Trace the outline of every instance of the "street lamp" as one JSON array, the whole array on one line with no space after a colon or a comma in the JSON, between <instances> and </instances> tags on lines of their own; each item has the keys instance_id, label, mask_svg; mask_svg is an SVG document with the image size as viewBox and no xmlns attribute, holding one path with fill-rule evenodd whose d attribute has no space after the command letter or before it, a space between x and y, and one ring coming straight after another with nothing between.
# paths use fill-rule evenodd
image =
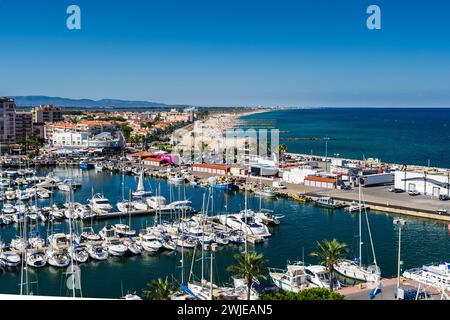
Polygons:
<instances>
[{"instance_id":1,"label":"street lamp","mask_svg":"<svg viewBox=\"0 0 450 320\"><path fill-rule=\"evenodd\" d=\"M398 261L397 266L398 270L397 281L397 301L399 298L400 278L400 274L401 252L401 231L406 222L404 219L394 219L393 222L394 226L398 226L399 233L398 240Z\"/></svg>"}]
</instances>

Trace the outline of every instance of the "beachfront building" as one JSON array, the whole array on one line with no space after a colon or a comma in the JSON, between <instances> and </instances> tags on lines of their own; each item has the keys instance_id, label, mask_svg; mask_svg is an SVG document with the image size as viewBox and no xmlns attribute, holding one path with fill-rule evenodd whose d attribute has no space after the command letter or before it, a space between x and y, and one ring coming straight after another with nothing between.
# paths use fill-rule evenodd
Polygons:
<instances>
[{"instance_id":1,"label":"beachfront building","mask_svg":"<svg viewBox=\"0 0 450 320\"><path fill-rule=\"evenodd\" d=\"M405 170L395 171L395 188L403 190L407 192L412 191L416 191L422 194L437 197L441 195L449 196L450 188L450 171L440 170L427 171Z\"/></svg>"},{"instance_id":2,"label":"beachfront building","mask_svg":"<svg viewBox=\"0 0 450 320\"><path fill-rule=\"evenodd\" d=\"M0 143L15 143L15 125L16 107L15 100L11 98L4 97L0 97Z\"/></svg>"}]
</instances>

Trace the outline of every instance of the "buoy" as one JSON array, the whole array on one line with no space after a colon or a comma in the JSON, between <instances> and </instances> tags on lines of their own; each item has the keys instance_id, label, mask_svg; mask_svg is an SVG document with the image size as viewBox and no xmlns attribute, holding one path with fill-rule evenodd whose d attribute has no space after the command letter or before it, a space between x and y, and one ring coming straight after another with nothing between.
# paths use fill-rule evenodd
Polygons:
<instances>
[{"instance_id":1,"label":"buoy","mask_svg":"<svg viewBox=\"0 0 450 320\"><path fill-rule=\"evenodd\" d=\"M450 224L448 224L448 230L450 230Z\"/></svg>"}]
</instances>

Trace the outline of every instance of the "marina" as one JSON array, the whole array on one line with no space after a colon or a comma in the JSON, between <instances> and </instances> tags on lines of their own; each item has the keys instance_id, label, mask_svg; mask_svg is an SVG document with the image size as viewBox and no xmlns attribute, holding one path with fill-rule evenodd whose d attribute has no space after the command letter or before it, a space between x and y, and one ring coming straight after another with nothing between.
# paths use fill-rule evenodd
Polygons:
<instances>
[{"instance_id":1,"label":"marina","mask_svg":"<svg viewBox=\"0 0 450 320\"><path fill-rule=\"evenodd\" d=\"M263 252L272 267L284 268L287 259L300 258L303 252L313 252L316 241L332 235L348 243L356 253L357 215L348 213L341 209L331 209L316 207L313 202L300 203L292 199L276 197L267 197L249 192L247 202L248 210L252 209L256 213L262 208L271 209L275 214L283 216L278 225L268 227L271 236L256 238L247 233L249 245L259 252ZM145 282L156 277L170 276L179 279L181 272L179 260L183 250L186 259L194 253L188 242L175 240L174 250L153 250L149 247L140 254L130 252L122 255L119 251L107 258L90 259L80 264L84 294L88 297L116 297L120 295L120 281L117 280L117 292L102 289L101 285L90 286L95 277L95 283L105 283L116 274L125 272L131 275L124 278L123 286L128 290L139 292ZM196 186L186 183L170 183L167 179L155 178L148 175L145 178L145 189L165 197L168 203L189 200L195 210L185 218L195 216L195 212L200 213L205 205L204 200L213 195L214 201L210 203L210 228L222 231L231 231L220 220L220 216L245 212L245 193L238 190L226 190ZM82 185L73 192L75 203L87 204L92 195L92 190L104 195L114 207L117 202L125 201L130 192L134 192L139 184L139 175L115 173L108 170L88 170L75 167L57 167L50 169L40 169L35 176L71 177ZM425 265L434 254L434 260L445 259L448 233L444 223L416 220L412 217L408 222L408 229L405 233L406 240L404 244L404 269L416 267L421 260ZM108 225L129 224L131 229L140 234L149 227L157 227L160 220L176 219L180 216L170 209L160 215L157 208L145 211L129 211L125 213L113 209L110 213L75 220L75 229L80 231L92 228L92 237ZM393 217L374 210L369 213L375 246L378 253L378 262L382 271L382 277L391 277L395 275L395 232L391 225ZM66 295L66 290L58 285L64 277L65 268L48 266L43 268L30 268L29 272L34 284L30 286L40 294L51 295ZM239 243L217 246L214 259L219 283L231 282L223 266L231 263L232 254L243 250L242 238L245 238L245 233L241 233ZM47 222L35 222L30 224L32 230L40 233L45 240L51 229L60 232L68 231L68 218L63 218L51 224ZM0 277L1 285L10 293L16 293L20 274L18 269L5 268ZM45 207L58 202L67 202L67 192L57 188L52 191L51 199L37 199L37 207ZM20 231L17 222L1 227L3 243L9 244ZM415 246L420 242L423 249L423 234L430 234L430 238L424 243L429 243L431 250L414 250ZM104 244L104 239L91 241L90 246L93 249ZM431 251L435 241L439 242L440 251ZM131 241L141 240L141 235L131 236ZM182 250L176 249L176 243L186 247ZM118 237L112 244L117 240L124 245L125 239ZM314 259L306 257L307 263L314 263ZM208 233L207 237L212 238L215 233ZM45 251L49 248L44 245L41 249ZM419 238L415 238L416 233L422 234ZM38 256L32 258L38 263Z\"/></svg>"}]
</instances>

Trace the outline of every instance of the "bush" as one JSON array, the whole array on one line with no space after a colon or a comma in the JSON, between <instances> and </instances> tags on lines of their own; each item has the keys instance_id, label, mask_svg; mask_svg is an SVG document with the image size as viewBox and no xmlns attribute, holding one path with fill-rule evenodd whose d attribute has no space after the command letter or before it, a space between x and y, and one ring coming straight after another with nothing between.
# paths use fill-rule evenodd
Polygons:
<instances>
[{"instance_id":1,"label":"bush","mask_svg":"<svg viewBox=\"0 0 450 320\"><path fill-rule=\"evenodd\" d=\"M285 291L281 292L276 292L265 294L260 296L260 300L344 300L344 296L342 294L323 288L310 288L302 290L300 293L288 292Z\"/></svg>"}]
</instances>

